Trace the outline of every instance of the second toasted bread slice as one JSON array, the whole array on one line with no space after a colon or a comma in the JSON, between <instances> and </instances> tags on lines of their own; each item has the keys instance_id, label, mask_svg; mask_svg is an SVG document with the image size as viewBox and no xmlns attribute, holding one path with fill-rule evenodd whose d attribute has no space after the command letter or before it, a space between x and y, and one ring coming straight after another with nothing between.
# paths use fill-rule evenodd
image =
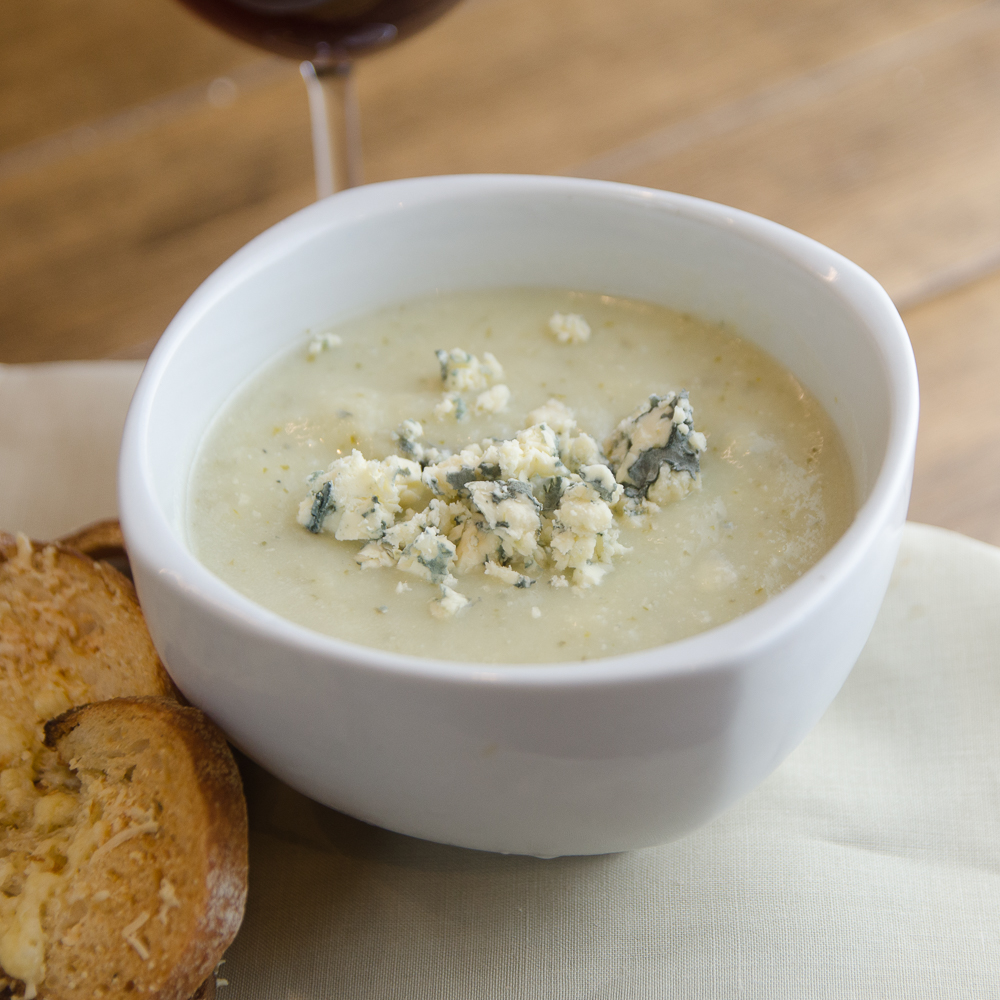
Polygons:
<instances>
[{"instance_id":1,"label":"second toasted bread slice","mask_svg":"<svg viewBox=\"0 0 1000 1000\"><path fill-rule=\"evenodd\" d=\"M247 857L246 811L239 776L221 732L198 711L164 698L122 698L73 709L46 725L46 746L54 756L35 783L40 796L19 830L7 833L3 865L12 896L0 946L6 974L25 983L25 994L56 1000L90 997L146 996L158 1000L187 1000L210 974L240 926L246 893Z\"/></svg>"}]
</instances>

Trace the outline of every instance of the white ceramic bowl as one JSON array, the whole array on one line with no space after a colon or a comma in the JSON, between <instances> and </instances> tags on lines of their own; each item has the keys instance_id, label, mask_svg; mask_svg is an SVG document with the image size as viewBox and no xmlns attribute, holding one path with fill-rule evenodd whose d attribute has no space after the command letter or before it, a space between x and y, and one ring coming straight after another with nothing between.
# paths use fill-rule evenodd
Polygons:
<instances>
[{"instance_id":1,"label":"white ceramic bowl","mask_svg":"<svg viewBox=\"0 0 1000 1000\"><path fill-rule=\"evenodd\" d=\"M557 178L473 175L401 181L355 189L307 208L253 240L210 277L176 316L146 366L126 423L120 469L120 510L138 590L155 644L182 692L209 713L247 754L308 796L372 823L422 838L480 849L546 856L620 851L676 839L711 819L758 784L807 735L841 686L868 636L888 583L907 507L917 424L918 392L913 357L902 322L880 285L845 258L798 234L740 211L681 196L609 183ZM192 455L207 425L235 388L301 331L434 290L518 286L571 287L653 301L712 320L726 320L789 367L826 407L843 436L856 478L860 511L848 531L822 560L783 593L741 618L684 641L634 654L583 663L498 667L410 658L340 642L299 627L254 604L212 575L188 552L182 522Z\"/></svg>"}]
</instances>

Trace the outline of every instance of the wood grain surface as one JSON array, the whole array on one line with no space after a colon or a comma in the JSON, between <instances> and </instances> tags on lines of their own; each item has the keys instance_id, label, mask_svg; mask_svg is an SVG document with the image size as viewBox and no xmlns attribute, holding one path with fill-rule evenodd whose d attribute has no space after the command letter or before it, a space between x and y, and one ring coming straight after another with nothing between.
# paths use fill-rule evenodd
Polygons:
<instances>
[{"instance_id":1,"label":"wood grain surface","mask_svg":"<svg viewBox=\"0 0 1000 1000\"><path fill-rule=\"evenodd\" d=\"M451 14L406 43L363 61L357 70L367 180L464 171L559 173L611 178L694 194L772 217L832 246L874 273L898 303L911 332L922 381L923 411L911 516L1000 544L1000 409L993 388L1000 379L1000 24L1000 3L953 0L811 0L467 0ZM252 236L313 199L306 101L295 65L225 37L171 0L8 0L0 43L0 362L144 355L182 302L215 267Z\"/></svg>"}]
</instances>

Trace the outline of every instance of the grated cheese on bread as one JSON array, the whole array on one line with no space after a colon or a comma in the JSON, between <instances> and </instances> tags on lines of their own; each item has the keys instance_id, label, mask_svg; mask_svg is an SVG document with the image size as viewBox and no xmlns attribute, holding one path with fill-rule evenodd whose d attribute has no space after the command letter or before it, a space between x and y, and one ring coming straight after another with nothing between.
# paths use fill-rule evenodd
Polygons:
<instances>
[{"instance_id":1,"label":"grated cheese on bread","mask_svg":"<svg viewBox=\"0 0 1000 1000\"><path fill-rule=\"evenodd\" d=\"M175 690L152 647L131 583L110 566L63 545L41 545L0 533L0 996L64 1000L145 994L158 1000L180 1000L212 993L212 972L240 925L246 892L246 812L238 774L224 737L198 710L177 704Z\"/></svg>"},{"instance_id":2,"label":"grated cheese on bread","mask_svg":"<svg viewBox=\"0 0 1000 1000\"><path fill-rule=\"evenodd\" d=\"M143 995L165 1000L186 1000L210 974L240 927L246 896L246 810L238 772L221 732L199 711L165 698L122 698L73 709L46 725L46 744L78 779L77 808L68 828L64 881L50 897L41 926L50 941L41 993L52 1000L69 1000L84 991L89 996Z\"/></svg>"},{"instance_id":3,"label":"grated cheese on bread","mask_svg":"<svg viewBox=\"0 0 1000 1000\"><path fill-rule=\"evenodd\" d=\"M112 567L64 546L33 543L23 535L13 536L0 532L0 702L5 712L31 728L73 706L123 695L172 695L175 691L149 637L132 583Z\"/></svg>"}]
</instances>

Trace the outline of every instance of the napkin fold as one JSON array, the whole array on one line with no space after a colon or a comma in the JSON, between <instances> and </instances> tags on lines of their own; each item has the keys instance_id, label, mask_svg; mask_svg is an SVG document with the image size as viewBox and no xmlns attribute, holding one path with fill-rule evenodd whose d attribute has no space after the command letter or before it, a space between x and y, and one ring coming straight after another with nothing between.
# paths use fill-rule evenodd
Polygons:
<instances>
[{"instance_id":1,"label":"napkin fold","mask_svg":"<svg viewBox=\"0 0 1000 1000\"><path fill-rule=\"evenodd\" d=\"M908 524L892 583L870 641L843 689L815 730L767 781L726 815L680 842L623 855L548 860L492 855L422 842L375 828L311 802L245 759L242 764L251 818L250 894L246 920L220 971L219 1000L579 1000L899 998L988 998L1000 991L1000 550L941 529ZM122 421L142 364L109 362L0 367L0 526L47 539L114 512L114 473Z\"/></svg>"}]
</instances>

